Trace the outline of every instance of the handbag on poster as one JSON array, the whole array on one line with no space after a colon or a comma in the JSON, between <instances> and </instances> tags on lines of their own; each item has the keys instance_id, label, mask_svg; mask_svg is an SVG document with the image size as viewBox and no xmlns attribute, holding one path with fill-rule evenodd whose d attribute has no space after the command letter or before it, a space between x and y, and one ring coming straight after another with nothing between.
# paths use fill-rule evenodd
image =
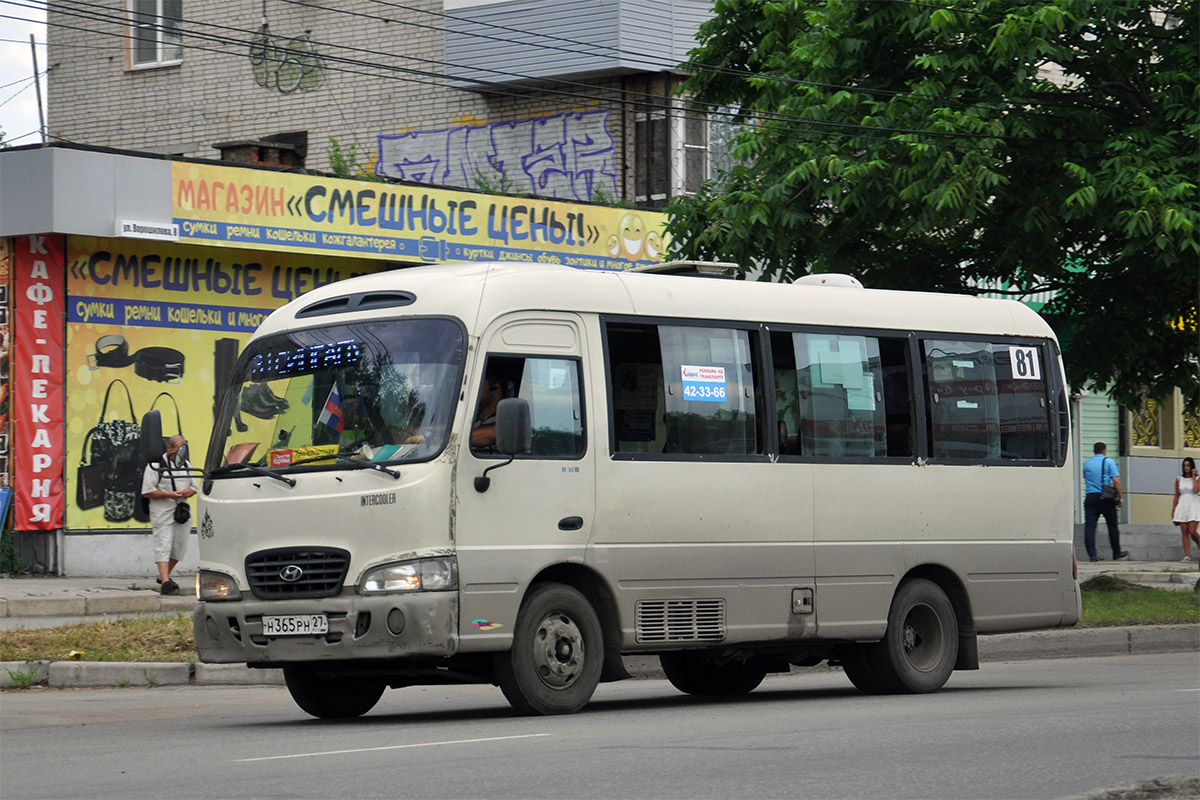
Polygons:
<instances>
[{"instance_id":1,"label":"handbag on poster","mask_svg":"<svg viewBox=\"0 0 1200 800\"><path fill-rule=\"evenodd\" d=\"M89 432L84 440L76 482L76 503L79 508L85 510L104 505L104 482L106 465L99 463L88 463L87 454L93 432Z\"/></svg>"},{"instance_id":2,"label":"handbag on poster","mask_svg":"<svg viewBox=\"0 0 1200 800\"><path fill-rule=\"evenodd\" d=\"M81 465L79 487L77 491L77 504L82 494L85 502L95 502L97 479L93 472L99 472L101 502L95 505L104 505L104 519L113 522L126 521L133 516L137 496L140 492L142 469L138 452L140 430L128 388L119 378L110 383L106 391L99 420L85 438L86 465ZM125 391L130 413L130 419L105 420L112 389L118 384ZM85 482L92 488L84 489Z\"/></svg>"}]
</instances>

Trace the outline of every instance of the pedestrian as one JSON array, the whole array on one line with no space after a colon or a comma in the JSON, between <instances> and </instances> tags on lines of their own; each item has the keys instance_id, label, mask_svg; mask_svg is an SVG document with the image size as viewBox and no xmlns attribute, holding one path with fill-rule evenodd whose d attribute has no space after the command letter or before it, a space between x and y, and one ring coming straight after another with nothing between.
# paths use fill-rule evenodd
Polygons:
<instances>
[{"instance_id":1,"label":"pedestrian","mask_svg":"<svg viewBox=\"0 0 1200 800\"><path fill-rule=\"evenodd\" d=\"M162 595L179 595L179 586L171 577L171 573L183 556L191 529L190 510L186 500L197 493L197 487L184 451L186 440L182 435L174 435L167 441L165 454L160 462L147 464L143 474L142 495L149 501L150 519L153 529L154 552L159 574L158 581Z\"/></svg>"},{"instance_id":2,"label":"pedestrian","mask_svg":"<svg viewBox=\"0 0 1200 800\"><path fill-rule=\"evenodd\" d=\"M1172 507L1172 517L1174 524L1180 527L1184 552L1182 562L1191 562L1191 543L1193 539L1200 547L1200 535L1197 531L1200 520L1200 477L1197 473L1194 460L1189 456L1182 460L1181 476L1176 478L1174 496Z\"/></svg>"},{"instance_id":3,"label":"pedestrian","mask_svg":"<svg viewBox=\"0 0 1200 800\"><path fill-rule=\"evenodd\" d=\"M1099 517L1103 515L1106 522L1114 561L1128 558L1129 553L1120 549L1117 509L1123 502L1123 492L1117 463L1106 456L1106 443L1096 442L1093 448L1094 456L1085 462L1082 470L1086 493L1084 503L1085 520L1084 531L1085 546L1090 560L1094 562L1101 560L1096 551L1095 534ZM1105 496L1105 486L1111 486L1114 491L1111 499Z\"/></svg>"}]
</instances>

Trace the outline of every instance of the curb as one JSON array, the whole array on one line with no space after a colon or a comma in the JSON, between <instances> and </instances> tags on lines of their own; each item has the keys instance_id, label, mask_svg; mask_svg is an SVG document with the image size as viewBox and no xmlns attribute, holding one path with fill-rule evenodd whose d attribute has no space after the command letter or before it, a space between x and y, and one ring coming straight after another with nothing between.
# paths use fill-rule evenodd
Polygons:
<instances>
[{"instance_id":1,"label":"curb","mask_svg":"<svg viewBox=\"0 0 1200 800\"><path fill-rule=\"evenodd\" d=\"M284 685L282 671L277 669L250 669L241 664L130 662L36 661L32 662L0 662L0 689L27 688L34 685L56 688L79 687L149 687L173 685ZM1039 631L979 637L979 655L981 662L1011 661L1200 651L1200 624ZM664 679L657 657L651 656L630 656L624 658L627 670L633 679ZM815 668L803 668L798 672L827 671L837 669L823 665Z\"/></svg>"},{"instance_id":2,"label":"curb","mask_svg":"<svg viewBox=\"0 0 1200 800\"><path fill-rule=\"evenodd\" d=\"M0 617L73 617L102 616L108 614L161 613L191 612L196 607L196 600L190 596L171 597L131 591L127 594L109 592L92 596L79 594L57 597L28 597L0 599Z\"/></svg>"}]
</instances>

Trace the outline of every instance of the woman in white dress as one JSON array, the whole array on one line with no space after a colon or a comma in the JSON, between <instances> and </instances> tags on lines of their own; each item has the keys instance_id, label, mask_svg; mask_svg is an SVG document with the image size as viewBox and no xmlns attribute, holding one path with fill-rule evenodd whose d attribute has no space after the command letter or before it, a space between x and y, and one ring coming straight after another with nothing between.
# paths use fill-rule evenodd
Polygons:
<instances>
[{"instance_id":1,"label":"woman in white dress","mask_svg":"<svg viewBox=\"0 0 1200 800\"><path fill-rule=\"evenodd\" d=\"M1182 460L1182 476L1176 478L1172 512L1173 521L1181 530L1184 551L1183 562L1191 562L1191 541L1194 540L1200 547L1200 535L1197 531L1200 520L1200 477L1197 473L1194 461L1190 456Z\"/></svg>"}]
</instances>

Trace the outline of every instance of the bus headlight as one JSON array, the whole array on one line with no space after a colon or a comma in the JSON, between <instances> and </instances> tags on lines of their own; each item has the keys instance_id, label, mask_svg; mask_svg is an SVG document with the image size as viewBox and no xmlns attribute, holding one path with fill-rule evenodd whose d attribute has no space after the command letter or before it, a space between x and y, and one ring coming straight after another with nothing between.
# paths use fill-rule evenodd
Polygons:
<instances>
[{"instance_id":1,"label":"bus headlight","mask_svg":"<svg viewBox=\"0 0 1200 800\"><path fill-rule=\"evenodd\" d=\"M456 561L452 558L430 558L384 565L369 571L365 574L361 582L361 592L366 593L432 591L444 591L457 589L457 578Z\"/></svg>"},{"instance_id":2,"label":"bus headlight","mask_svg":"<svg viewBox=\"0 0 1200 800\"><path fill-rule=\"evenodd\" d=\"M197 596L200 601L227 601L240 600L241 594L234 579L226 574L213 571L202 570L197 573Z\"/></svg>"}]
</instances>

